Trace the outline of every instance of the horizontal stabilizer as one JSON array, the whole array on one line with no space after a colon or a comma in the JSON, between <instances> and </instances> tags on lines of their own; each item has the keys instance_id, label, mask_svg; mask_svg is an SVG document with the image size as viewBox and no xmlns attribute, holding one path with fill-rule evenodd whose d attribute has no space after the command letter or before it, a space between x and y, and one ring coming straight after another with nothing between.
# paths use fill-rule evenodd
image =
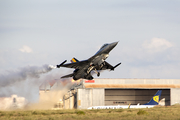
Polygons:
<instances>
[{"instance_id":1,"label":"horizontal stabilizer","mask_svg":"<svg viewBox=\"0 0 180 120\"><path fill-rule=\"evenodd\" d=\"M110 69L113 70L121 64L122 63L119 63L112 68Z\"/></svg>"},{"instance_id":2,"label":"horizontal stabilizer","mask_svg":"<svg viewBox=\"0 0 180 120\"><path fill-rule=\"evenodd\" d=\"M74 73L70 74L60 77L63 78L72 77L74 74L72 74Z\"/></svg>"}]
</instances>

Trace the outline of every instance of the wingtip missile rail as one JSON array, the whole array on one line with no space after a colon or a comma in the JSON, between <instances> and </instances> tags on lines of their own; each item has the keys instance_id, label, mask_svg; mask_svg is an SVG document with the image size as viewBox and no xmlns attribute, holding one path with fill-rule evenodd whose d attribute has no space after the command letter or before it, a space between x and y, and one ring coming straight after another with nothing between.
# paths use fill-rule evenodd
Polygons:
<instances>
[{"instance_id":1,"label":"wingtip missile rail","mask_svg":"<svg viewBox=\"0 0 180 120\"><path fill-rule=\"evenodd\" d=\"M59 68L63 65L66 64L64 63L68 61L66 59L65 61L58 65L57 64L57 68Z\"/></svg>"}]
</instances>

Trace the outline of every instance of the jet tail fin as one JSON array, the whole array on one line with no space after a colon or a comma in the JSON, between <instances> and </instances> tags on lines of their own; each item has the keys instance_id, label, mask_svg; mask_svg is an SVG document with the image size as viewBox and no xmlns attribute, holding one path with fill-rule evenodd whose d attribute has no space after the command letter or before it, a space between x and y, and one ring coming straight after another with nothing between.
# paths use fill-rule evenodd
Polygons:
<instances>
[{"instance_id":1,"label":"jet tail fin","mask_svg":"<svg viewBox=\"0 0 180 120\"><path fill-rule=\"evenodd\" d=\"M72 77L73 76L73 72L72 74L70 74L60 77L63 78Z\"/></svg>"},{"instance_id":2,"label":"jet tail fin","mask_svg":"<svg viewBox=\"0 0 180 120\"><path fill-rule=\"evenodd\" d=\"M148 103L144 104L145 105L158 105L159 103L162 91L163 90L158 90L157 92Z\"/></svg>"},{"instance_id":3,"label":"jet tail fin","mask_svg":"<svg viewBox=\"0 0 180 120\"><path fill-rule=\"evenodd\" d=\"M71 60L71 63L79 62L79 60L77 60L74 56Z\"/></svg>"}]
</instances>

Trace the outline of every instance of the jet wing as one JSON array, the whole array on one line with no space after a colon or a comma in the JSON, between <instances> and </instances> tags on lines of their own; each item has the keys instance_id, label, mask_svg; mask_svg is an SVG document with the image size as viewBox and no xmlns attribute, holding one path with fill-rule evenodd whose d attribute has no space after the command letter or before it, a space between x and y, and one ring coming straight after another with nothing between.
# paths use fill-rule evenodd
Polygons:
<instances>
[{"instance_id":1,"label":"jet wing","mask_svg":"<svg viewBox=\"0 0 180 120\"><path fill-rule=\"evenodd\" d=\"M60 77L63 78L72 77L73 76L73 72L72 74L70 74Z\"/></svg>"},{"instance_id":2,"label":"jet wing","mask_svg":"<svg viewBox=\"0 0 180 120\"><path fill-rule=\"evenodd\" d=\"M113 69L113 66L109 64L109 63L105 61L103 67L99 69L96 70L104 70L109 69Z\"/></svg>"},{"instance_id":3,"label":"jet wing","mask_svg":"<svg viewBox=\"0 0 180 120\"><path fill-rule=\"evenodd\" d=\"M86 65L89 63L88 60L83 60L85 61L81 61L67 64L62 65L61 67L74 68L76 69Z\"/></svg>"},{"instance_id":4,"label":"jet wing","mask_svg":"<svg viewBox=\"0 0 180 120\"><path fill-rule=\"evenodd\" d=\"M96 70L104 70L108 69L113 70L122 63L118 63L117 65L113 66L107 62L105 60L103 67L101 68L97 67Z\"/></svg>"}]
</instances>

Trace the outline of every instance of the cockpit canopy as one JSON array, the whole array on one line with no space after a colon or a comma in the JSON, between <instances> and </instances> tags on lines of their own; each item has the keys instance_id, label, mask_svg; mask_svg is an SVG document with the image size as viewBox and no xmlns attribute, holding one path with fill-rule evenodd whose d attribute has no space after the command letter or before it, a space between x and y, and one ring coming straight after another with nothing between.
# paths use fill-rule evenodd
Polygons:
<instances>
[{"instance_id":1,"label":"cockpit canopy","mask_svg":"<svg viewBox=\"0 0 180 120\"><path fill-rule=\"evenodd\" d=\"M107 43L103 45L100 49L101 49L107 46L108 44Z\"/></svg>"}]
</instances>

